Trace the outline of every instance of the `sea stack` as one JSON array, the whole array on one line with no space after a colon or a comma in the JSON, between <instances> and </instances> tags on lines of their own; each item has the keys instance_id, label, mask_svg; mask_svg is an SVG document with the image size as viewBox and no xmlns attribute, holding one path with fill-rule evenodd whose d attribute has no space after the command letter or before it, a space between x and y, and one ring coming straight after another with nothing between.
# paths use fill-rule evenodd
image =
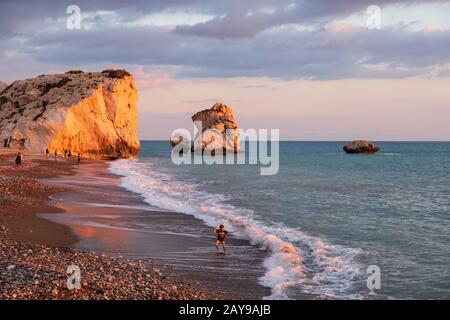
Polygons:
<instances>
[{"instance_id":1,"label":"sea stack","mask_svg":"<svg viewBox=\"0 0 450 320\"><path fill-rule=\"evenodd\" d=\"M220 102L216 102L211 108L199 112L192 116L192 119L199 130L199 134L195 138L193 149L197 150L201 149L202 151L209 150L217 150L222 148L224 152L232 151L236 153L240 150L240 138L238 125L234 117L232 108ZM199 126L201 123L201 129Z\"/></svg>"},{"instance_id":2,"label":"sea stack","mask_svg":"<svg viewBox=\"0 0 450 320\"><path fill-rule=\"evenodd\" d=\"M69 71L64 74L42 75L32 79L18 80L2 90L0 85L0 148L16 148L38 153L42 153L48 148L51 153L69 150L73 153L81 152L83 156L95 159L106 159L125 158L135 156L141 147L137 134L137 103L138 95L135 81L132 75L124 70L115 70L111 69L100 72L85 72L78 70Z\"/></svg>"},{"instance_id":3,"label":"sea stack","mask_svg":"<svg viewBox=\"0 0 450 320\"><path fill-rule=\"evenodd\" d=\"M344 146L343 149L346 153L351 154L373 154L379 151L380 149L379 147L375 146L376 145L371 142L366 140L356 140L351 143Z\"/></svg>"},{"instance_id":4,"label":"sea stack","mask_svg":"<svg viewBox=\"0 0 450 320\"><path fill-rule=\"evenodd\" d=\"M181 143L185 145L186 146L188 146L189 143L189 139L184 135L179 133L175 133L171 138L170 141L170 145L171 143L172 148Z\"/></svg>"}]
</instances>

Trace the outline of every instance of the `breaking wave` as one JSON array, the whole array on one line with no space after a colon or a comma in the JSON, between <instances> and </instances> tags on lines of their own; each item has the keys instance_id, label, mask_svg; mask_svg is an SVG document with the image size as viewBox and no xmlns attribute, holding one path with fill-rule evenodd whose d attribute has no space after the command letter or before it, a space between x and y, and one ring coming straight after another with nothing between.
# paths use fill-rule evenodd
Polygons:
<instances>
[{"instance_id":1,"label":"breaking wave","mask_svg":"<svg viewBox=\"0 0 450 320\"><path fill-rule=\"evenodd\" d=\"M261 284L271 288L271 294L267 299L288 299L290 290L312 295L317 298L357 299L362 297L351 294L352 287L361 281L361 266L354 260L361 250L330 244L323 238L311 236L300 230L259 219L255 212L247 209L234 206L227 202L231 199L223 195L202 191L200 185L189 182L181 181L171 174L159 171L157 167L150 162L128 159L111 162L110 171L121 176L121 186L144 197L145 201L152 206L165 210L188 214L200 219L210 226L227 224L237 237L248 240L254 246L267 251L268 255L264 262L265 273L260 279Z\"/></svg>"}]
</instances>

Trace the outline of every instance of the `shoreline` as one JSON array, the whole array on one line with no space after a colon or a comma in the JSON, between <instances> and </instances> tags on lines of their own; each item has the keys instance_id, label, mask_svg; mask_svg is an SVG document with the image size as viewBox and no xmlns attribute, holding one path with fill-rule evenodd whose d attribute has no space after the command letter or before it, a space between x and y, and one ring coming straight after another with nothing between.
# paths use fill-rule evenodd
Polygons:
<instances>
[{"instance_id":1,"label":"shoreline","mask_svg":"<svg viewBox=\"0 0 450 320\"><path fill-rule=\"evenodd\" d=\"M222 283L220 292L236 299L258 299L270 295L270 289L259 284L259 279L264 273L263 261L266 257L266 252L255 248L248 241L229 236L227 240L228 251L226 256L215 254L215 239L210 227L206 225L200 220L186 213L172 212L151 207L142 196L121 187L122 177L109 171L109 162L92 161L76 167L74 175L42 180L49 185L70 185L76 192L67 192L53 196L55 205L63 213L41 214L39 216L68 226L80 241L75 244L75 248L97 251L134 258L149 258L165 266L173 278L181 280L189 279L213 292L217 291L217 284ZM247 270L249 265L253 265L253 269Z\"/></svg>"},{"instance_id":2,"label":"shoreline","mask_svg":"<svg viewBox=\"0 0 450 320\"><path fill-rule=\"evenodd\" d=\"M137 259L101 253L91 250L80 250L76 245L80 240L69 226L40 217L40 214L64 214L64 210L56 206L56 202L50 198L70 193L76 194L77 189L59 184L48 184L44 180L65 177L69 179L75 175L76 159L60 158L56 161L50 157L35 155L25 155L24 164L19 169L14 166L15 150L1 150L0 155L0 271L0 299L160 299L178 300L191 299L224 299L230 297L222 292L211 291L200 283L192 281L188 278L173 276L173 271L149 259ZM81 289L67 290L67 267L73 264L80 265L81 273ZM83 164L96 162L93 160L83 160Z\"/></svg>"}]
</instances>

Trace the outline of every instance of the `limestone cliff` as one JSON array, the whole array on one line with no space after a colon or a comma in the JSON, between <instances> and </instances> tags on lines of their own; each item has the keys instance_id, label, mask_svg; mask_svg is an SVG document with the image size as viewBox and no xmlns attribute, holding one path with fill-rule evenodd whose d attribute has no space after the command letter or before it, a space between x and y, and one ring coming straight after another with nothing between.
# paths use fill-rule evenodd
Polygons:
<instances>
[{"instance_id":1,"label":"limestone cliff","mask_svg":"<svg viewBox=\"0 0 450 320\"><path fill-rule=\"evenodd\" d=\"M231 150L235 152L239 151L240 149L239 127L234 117L232 108L222 103L218 102L210 108L199 112L192 116L192 121L201 123L202 128L201 129L202 134L195 138L196 142L193 146L201 146L201 150L210 150L222 148L226 151Z\"/></svg>"},{"instance_id":2,"label":"limestone cliff","mask_svg":"<svg viewBox=\"0 0 450 320\"><path fill-rule=\"evenodd\" d=\"M64 74L43 75L32 79L16 81L0 92L0 147L7 147L24 149L32 152L43 153L47 147L51 153L56 151L60 153L66 150L70 150L74 153L81 152L83 156L98 159L131 157L138 153L140 146L137 134L137 101L138 95L134 78L124 70L106 70L102 72L94 72L70 71Z\"/></svg>"}]
</instances>

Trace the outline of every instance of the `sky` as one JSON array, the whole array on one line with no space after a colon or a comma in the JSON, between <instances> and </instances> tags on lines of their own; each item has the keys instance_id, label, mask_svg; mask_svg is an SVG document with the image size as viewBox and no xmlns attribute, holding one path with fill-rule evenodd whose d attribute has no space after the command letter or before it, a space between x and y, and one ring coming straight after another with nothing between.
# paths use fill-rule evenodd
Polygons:
<instances>
[{"instance_id":1,"label":"sky","mask_svg":"<svg viewBox=\"0 0 450 320\"><path fill-rule=\"evenodd\" d=\"M279 129L282 140L433 140L450 141L450 1L334 0L158 0L25 1L21 0L9 1L1 0L0 8L0 80L7 83L49 73L60 73L72 69L99 71L108 68L126 68L135 76L139 91L139 134L142 139L168 139L173 130L180 128L192 129L191 115L220 101L232 107L240 127L244 129ZM77 5L81 12L79 29L67 28L67 22L74 17L72 11L67 12L69 5Z\"/></svg>"}]
</instances>

